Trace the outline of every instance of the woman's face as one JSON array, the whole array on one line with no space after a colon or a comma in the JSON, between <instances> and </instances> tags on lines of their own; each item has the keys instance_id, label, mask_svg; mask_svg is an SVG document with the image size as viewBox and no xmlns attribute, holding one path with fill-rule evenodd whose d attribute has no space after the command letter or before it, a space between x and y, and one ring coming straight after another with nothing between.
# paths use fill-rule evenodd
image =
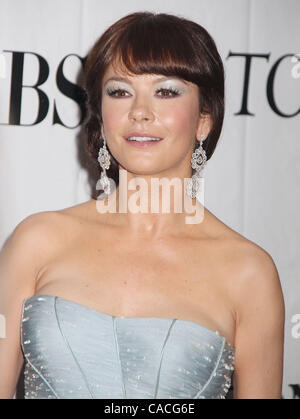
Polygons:
<instances>
[{"instance_id":1,"label":"woman's face","mask_svg":"<svg viewBox=\"0 0 300 419\"><path fill-rule=\"evenodd\" d=\"M190 160L196 136L199 140L201 132L207 135L202 121L199 117L199 94L197 85L175 77L166 77L161 75L151 74L128 76L110 65L103 78L102 85L102 115L103 121L102 134L106 139L109 149L122 168L136 175L167 175L172 173L190 176ZM152 137L161 137L162 141L152 142L150 146L144 147L137 147L125 139L134 132L141 134L145 133Z\"/></svg>"}]
</instances>

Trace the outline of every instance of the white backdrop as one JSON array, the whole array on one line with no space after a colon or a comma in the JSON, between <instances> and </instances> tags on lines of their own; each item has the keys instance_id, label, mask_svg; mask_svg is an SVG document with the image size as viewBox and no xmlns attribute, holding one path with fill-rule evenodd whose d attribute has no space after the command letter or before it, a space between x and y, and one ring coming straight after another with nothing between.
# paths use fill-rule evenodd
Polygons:
<instances>
[{"instance_id":1,"label":"white backdrop","mask_svg":"<svg viewBox=\"0 0 300 419\"><path fill-rule=\"evenodd\" d=\"M0 246L4 242L17 224L28 215L36 212L61 209L90 199L90 189L82 151L82 127L79 123L81 114L78 104L62 92L56 79L58 69L63 60L63 75L69 82L78 84L78 76L81 66L79 57L84 58L94 42L106 28L122 16L135 11L145 11L172 13L194 20L204 26L214 38L224 63L226 75L226 110L223 131L216 150L205 171L205 206L226 224L265 249L272 257L278 269L284 292L286 308L285 353L283 398L292 398L300 395L300 258L300 224L298 217L300 206L299 188L300 176L299 154L300 150L299 133L300 62L293 62L291 55L300 53L300 2L296 0L178 0L170 2L137 0L118 1L84 0L0 0ZM23 87L21 99L11 87L21 83L32 87L36 82L40 71L45 80L40 88L49 100L49 109L44 99L45 115L35 124L39 106L37 91L33 88ZM245 54L260 55L251 59L248 92L245 88ZM63 124L53 123L54 106Z\"/></svg>"}]
</instances>

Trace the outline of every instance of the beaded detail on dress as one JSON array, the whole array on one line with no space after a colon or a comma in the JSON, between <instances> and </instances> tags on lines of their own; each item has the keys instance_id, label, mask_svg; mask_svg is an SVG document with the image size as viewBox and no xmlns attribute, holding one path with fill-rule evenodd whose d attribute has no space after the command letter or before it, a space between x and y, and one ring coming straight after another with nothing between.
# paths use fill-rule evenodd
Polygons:
<instances>
[{"instance_id":1,"label":"beaded detail on dress","mask_svg":"<svg viewBox=\"0 0 300 419\"><path fill-rule=\"evenodd\" d=\"M161 399L179 399L224 398L229 390L234 369L234 349L223 336L197 323L185 320L162 318L118 317L109 315L63 298L47 295L37 295L24 300L22 309L21 330L21 345L25 361L24 380L25 398L44 399L62 398Z\"/></svg>"}]
</instances>

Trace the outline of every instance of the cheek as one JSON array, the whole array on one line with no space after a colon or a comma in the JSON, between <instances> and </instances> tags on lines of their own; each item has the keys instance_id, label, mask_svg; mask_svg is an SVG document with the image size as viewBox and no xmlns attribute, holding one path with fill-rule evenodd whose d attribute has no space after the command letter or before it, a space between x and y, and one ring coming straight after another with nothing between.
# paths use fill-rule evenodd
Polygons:
<instances>
[{"instance_id":1,"label":"cheek","mask_svg":"<svg viewBox=\"0 0 300 419\"><path fill-rule=\"evenodd\" d=\"M120 125L120 123L124 117L125 112L125 106L123 106L119 104L114 103L112 100L108 101L104 100L102 100L102 118L106 127L107 130L116 130Z\"/></svg>"},{"instance_id":2,"label":"cheek","mask_svg":"<svg viewBox=\"0 0 300 419\"><path fill-rule=\"evenodd\" d=\"M196 124L198 119L197 109L197 105L192 101L182 101L180 104L179 101L176 105L175 103L169 106L165 106L159 113L160 120L162 124L175 134L189 136L195 129Z\"/></svg>"},{"instance_id":3,"label":"cheek","mask_svg":"<svg viewBox=\"0 0 300 419\"><path fill-rule=\"evenodd\" d=\"M109 109L105 103L106 102L102 102L102 111L101 109L102 115L102 119L106 127L110 126L114 118L114 113L110 112Z\"/></svg>"}]
</instances>

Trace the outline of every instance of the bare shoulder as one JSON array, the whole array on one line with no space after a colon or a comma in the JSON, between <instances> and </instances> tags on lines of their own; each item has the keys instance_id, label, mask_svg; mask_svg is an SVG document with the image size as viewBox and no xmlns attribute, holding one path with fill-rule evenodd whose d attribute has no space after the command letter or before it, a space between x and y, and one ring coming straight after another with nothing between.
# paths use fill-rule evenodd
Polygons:
<instances>
[{"instance_id":1,"label":"bare shoulder","mask_svg":"<svg viewBox=\"0 0 300 419\"><path fill-rule=\"evenodd\" d=\"M59 236L64 234L69 229L72 222L82 220L88 221L88 216L90 211L91 201L89 201L58 210L38 212L30 215L25 218L16 226L15 231L24 234L35 236L41 240L46 242L50 239L55 239L55 237L59 238Z\"/></svg>"},{"instance_id":2,"label":"bare shoulder","mask_svg":"<svg viewBox=\"0 0 300 419\"><path fill-rule=\"evenodd\" d=\"M47 242L49 238L53 238L58 231L60 231L61 225L63 221L63 215L58 211L44 211L32 214L24 218L15 228L13 234L34 239L36 241L40 244L43 242Z\"/></svg>"},{"instance_id":3,"label":"bare shoulder","mask_svg":"<svg viewBox=\"0 0 300 419\"><path fill-rule=\"evenodd\" d=\"M15 299L27 296L33 294L39 271L44 265L48 257L50 247L55 248L54 240L55 236L54 228L55 224L56 214L48 213L37 213L28 216L18 223L1 248L0 257L0 286L1 288L0 295L5 296L1 303L4 306L5 301L9 301L10 292L13 292Z\"/></svg>"},{"instance_id":4,"label":"bare shoulder","mask_svg":"<svg viewBox=\"0 0 300 419\"><path fill-rule=\"evenodd\" d=\"M55 212L39 212L27 216L17 224L12 232L4 244L4 248L13 244L17 244L21 241L24 246L24 251L28 250L34 245L38 246L44 241L46 241L48 236L53 230L51 226L55 225L55 220L57 217ZM30 247L25 246L26 244Z\"/></svg>"},{"instance_id":5,"label":"bare shoulder","mask_svg":"<svg viewBox=\"0 0 300 419\"><path fill-rule=\"evenodd\" d=\"M54 244L58 223L59 215L52 211L48 212L43 212L32 214L26 217L18 223L6 241L3 246L2 254L6 257L6 255L13 255L17 258L23 257L22 259L32 260L37 269L38 269L40 263L42 263L47 253L46 249L49 248L49 244Z\"/></svg>"},{"instance_id":6,"label":"bare shoulder","mask_svg":"<svg viewBox=\"0 0 300 419\"><path fill-rule=\"evenodd\" d=\"M263 316L267 313L272 313L275 319L277 315L277 321L283 322L285 309L282 287L278 271L272 256L267 251L257 244L237 233L230 232L224 242L225 249L224 254L228 259L228 264L232 269L233 274L228 282L228 289L232 305L235 309L237 324L244 318L251 316L255 311Z\"/></svg>"},{"instance_id":7,"label":"bare shoulder","mask_svg":"<svg viewBox=\"0 0 300 419\"><path fill-rule=\"evenodd\" d=\"M43 246L43 248L47 247L56 246L60 243L62 244L67 242L72 236L77 234L79 228L85 222L91 221L91 210L92 202L88 201L80 204L58 210L48 211L43 211L32 214L26 217L16 226L9 239L26 241L29 244L33 244L37 247Z\"/></svg>"},{"instance_id":8,"label":"bare shoulder","mask_svg":"<svg viewBox=\"0 0 300 419\"><path fill-rule=\"evenodd\" d=\"M266 250L229 227L212 214L208 213L211 218L218 244L216 247L219 252L222 270L220 277L226 278L225 285L231 300L237 312L241 312L243 308L252 303L256 304L258 293L265 301L266 310L268 305L277 304L283 309L283 296L281 284L277 268L272 257Z\"/></svg>"},{"instance_id":9,"label":"bare shoulder","mask_svg":"<svg viewBox=\"0 0 300 419\"><path fill-rule=\"evenodd\" d=\"M256 290L251 293L262 292L269 292L272 290L281 290L280 280L278 271L272 256L263 248L249 239L239 235L234 237L232 244L231 251L233 251L236 258L236 266L239 274L238 278L234 279L235 285L242 290L242 294L246 299L245 291Z\"/></svg>"},{"instance_id":10,"label":"bare shoulder","mask_svg":"<svg viewBox=\"0 0 300 419\"><path fill-rule=\"evenodd\" d=\"M46 260L52 250L57 249L58 244L62 241L67 223L66 224L67 217L58 211L44 211L42 212L34 213L27 216L17 224L12 232L3 245L1 254L5 257L11 254L15 255L15 257L30 258L35 261L36 266L41 265Z\"/></svg>"}]
</instances>

